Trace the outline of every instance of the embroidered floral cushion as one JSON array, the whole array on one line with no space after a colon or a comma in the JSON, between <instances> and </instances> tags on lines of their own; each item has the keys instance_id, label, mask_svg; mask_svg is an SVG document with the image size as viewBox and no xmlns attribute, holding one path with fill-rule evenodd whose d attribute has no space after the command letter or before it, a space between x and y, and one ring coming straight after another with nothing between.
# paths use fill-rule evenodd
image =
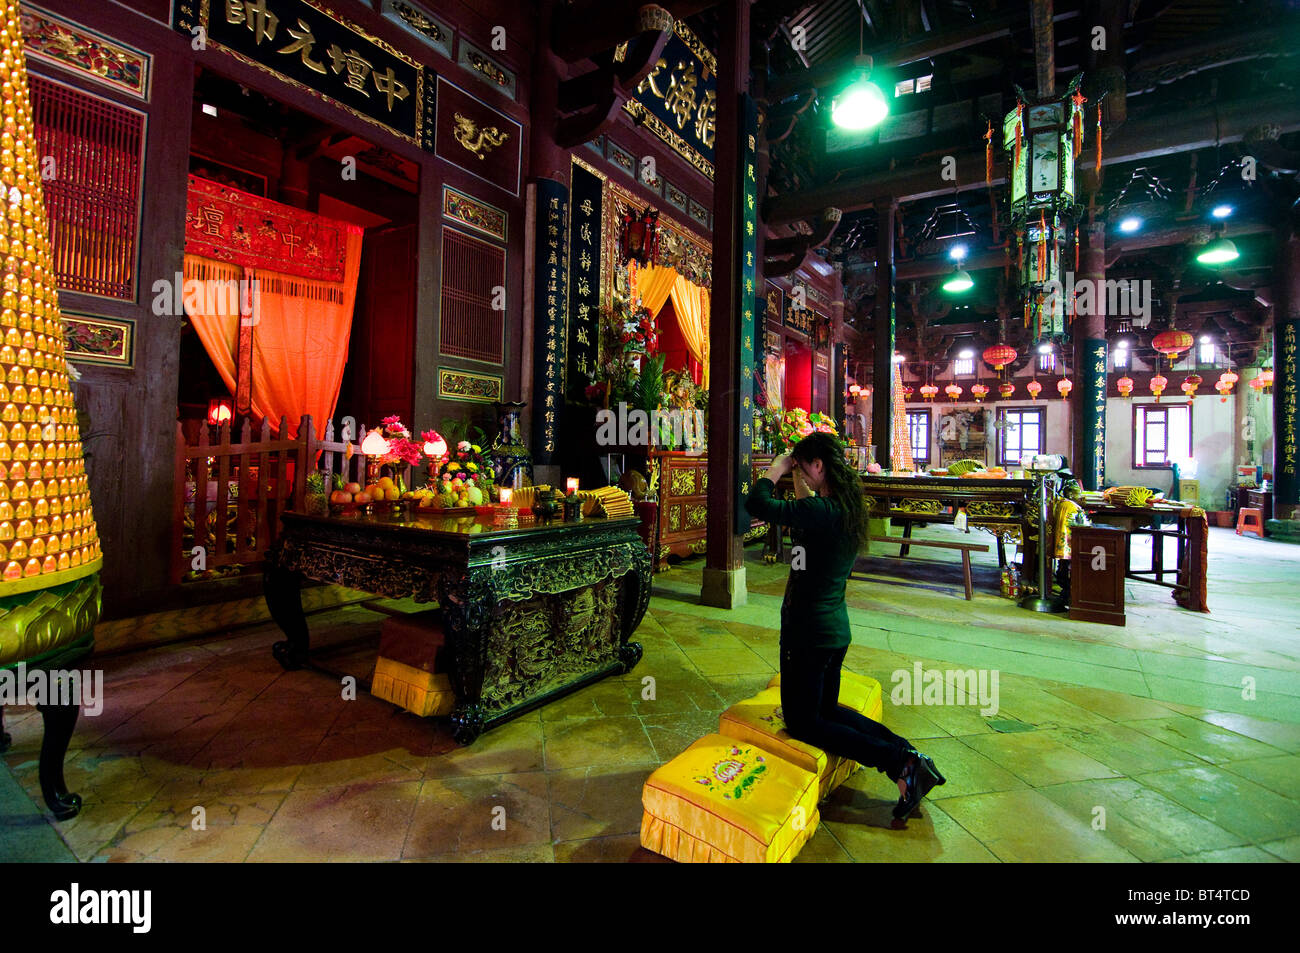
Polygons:
<instances>
[{"instance_id":1,"label":"embroidered floral cushion","mask_svg":"<svg viewBox=\"0 0 1300 953\"><path fill-rule=\"evenodd\" d=\"M817 808L818 785L815 776L754 746L718 735L706 735L652 774L643 788L642 846L681 862L790 862L820 823Z\"/></svg>"}]
</instances>

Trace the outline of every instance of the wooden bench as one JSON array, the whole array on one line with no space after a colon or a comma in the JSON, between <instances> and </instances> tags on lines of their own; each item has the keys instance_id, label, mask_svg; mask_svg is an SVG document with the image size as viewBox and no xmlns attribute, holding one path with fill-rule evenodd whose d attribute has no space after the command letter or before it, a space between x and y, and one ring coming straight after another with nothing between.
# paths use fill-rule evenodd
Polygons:
<instances>
[{"instance_id":1,"label":"wooden bench","mask_svg":"<svg viewBox=\"0 0 1300 953\"><path fill-rule=\"evenodd\" d=\"M884 535L872 535L868 537L868 543L875 542L894 543L900 546L899 558L907 557L909 546L924 546L961 551L965 597L968 601L973 599L973 591L970 562L970 552L988 552L989 548L986 544L916 539L909 536L899 537Z\"/></svg>"}]
</instances>

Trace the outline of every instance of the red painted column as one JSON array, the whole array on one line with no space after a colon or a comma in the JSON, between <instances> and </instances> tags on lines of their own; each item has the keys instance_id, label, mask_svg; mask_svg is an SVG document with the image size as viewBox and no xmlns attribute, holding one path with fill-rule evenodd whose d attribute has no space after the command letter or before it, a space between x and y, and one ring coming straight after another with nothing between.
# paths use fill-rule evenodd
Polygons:
<instances>
[{"instance_id":1,"label":"red painted column","mask_svg":"<svg viewBox=\"0 0 1300 953\"><path fill-rule=\"evenodd\" d=\"M746 90L749 70L750 0L728 0L719 7L718 118L715 141L714 224L712 308L710 318L710 375L707 530L707 547L700 602L730 609L747 601L742 536L735 533L739 424L742 390L752 385L739 380L740 317L738 295L741 258L739 227L743 186L742 149L739 110L740 95Z\"/></svg>"}]
</instances>

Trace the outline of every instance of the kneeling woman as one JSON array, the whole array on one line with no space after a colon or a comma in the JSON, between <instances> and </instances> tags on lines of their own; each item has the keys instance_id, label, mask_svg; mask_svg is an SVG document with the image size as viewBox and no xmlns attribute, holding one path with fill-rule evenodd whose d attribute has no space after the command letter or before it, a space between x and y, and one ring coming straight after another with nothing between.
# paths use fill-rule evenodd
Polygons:
<instances>
[{"instance_id":1,"label":"kneeling woman","mask_svg":"<svg viewBox=\"0 0 1300 953\"><path fill-rule=\"evenodd\" d=\"M753 518L793 528L796 549L781 611L781 698L786 728L793 737L831 753L877 769L899 784L900 799L893 812L895 818L906 818L933 786L946 782L931 760L883 725L838 704L841 670L851 639L845 596L846 581L867 535L867 517L858 476L844 460L844 445L832 434L814 433L797 442L791 454L777 457L763 478L756 482L745 506ZM796 501L781 501L774 497L775 484L787 473L795 472Z\"/></svg>"}]
</instances>

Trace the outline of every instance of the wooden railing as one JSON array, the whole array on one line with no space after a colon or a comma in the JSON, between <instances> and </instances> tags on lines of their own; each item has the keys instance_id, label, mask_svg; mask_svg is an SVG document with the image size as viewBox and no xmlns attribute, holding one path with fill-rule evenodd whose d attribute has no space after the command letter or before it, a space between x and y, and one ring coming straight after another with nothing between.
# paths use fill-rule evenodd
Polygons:
<instances>
[{"instance_id":1,"label":"wooden railing","mask_svg":"<svg viewBox=\"0 0 1300 953\"><path fill-rule=\"evenodd\" d=\"M365 458L359 447L366 432L357 434L355 443L335 439L334 421L327 421L323 437L317 437L311 416L303 416L296 437L273 436L269 419L256 432L246 419L233 442L230 422L219 426L216 443L210 442L210 426L200 428L197 444L188 442L178 422L171 581L178 584L185 578L207 578L211 572L259 564L278 534L281 512L304 509L308 475L320 471L328 494L336 473L346 482L365 483ZM282 416L277 434L288 433L287 420Z\"/></svg>"}]
</instances>

